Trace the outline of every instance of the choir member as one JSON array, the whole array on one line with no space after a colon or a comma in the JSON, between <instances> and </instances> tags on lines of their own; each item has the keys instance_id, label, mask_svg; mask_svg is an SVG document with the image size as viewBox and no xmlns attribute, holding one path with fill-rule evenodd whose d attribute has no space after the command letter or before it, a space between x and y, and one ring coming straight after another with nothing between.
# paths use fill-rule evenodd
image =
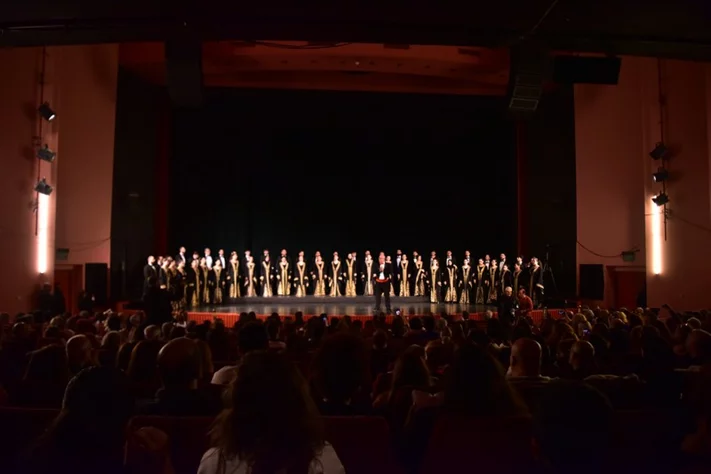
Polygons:
<instances>
[{"instance_id":1,"label":"choir member","mask_svg":"<svg viewBox=\"0 0 711 474\"><path fill-rule=\"evenodd\" d=\"M304 258L304 252L300 251L297 260L295 264L293 282L296 297L302 297L306 296L309 285L308 271L307 264Z\"/></svg>"},{"instance_id":2,"label":"choir member","mask_svg":"<svg viewBox=\"0 0 711 474\"><path fill-rule=\"evenodd\" d=\"M147 259L147 263L144 267L143 273L144 277L143 292L145 294L149 286L148 282L151 277L158 279L159 273L155 265L156 260L154 256L149 256Z\"/></svg>"},{"instance_id":3,"label":"choir member","mask_svg":"<svg viewBox=\"0 0 711 474\"><path fill-rule=\"evenodd\" d=\"M203 304L210 304L211 300L211 288L209 284L211 268L208 267L207 263L207 259L204 257L200 259L200 287L202 291L200 302Z\"/></svg>"},{"instance_id":4,"label":"choir member","mask_svg":"<svg viewBox=\"0 0 711 474\"><path fill-rule=\"evenodd\" d=\"M215 261L220 261L221 266L224 271L227 267L228 262L225 256L225 252L224 249L220 249L219 248L217 258L216 256Z\"/></svg>"},{"instance_id":5,"label":"choir member","mask_svg":"<svg viewBox=\"0 0 711 474\"><path fill-rule=\"evenodd\" d=\"M514 267L514 271L512 277L513 282L511 286L512 286L513 295L514 294L518 295L518 291L521 286L521 288L525 287L523 280L523 274L521 266L519 263L515 263Z\"/></svg>"},{"instance_id":6,"label":"choir member","mask_svg":"<svg viewBox=\"0 0 711 474\"><path fill-rule=\"evenodd\" d=\"M473 282L472 268L470 262L470 257L465 256L464 262L460 270L459 281L460 294L459 303L464 304L471 304L472 281Z\"/></svg>"},{"instance_id":7,"label":"choir member","mask_svg":"<svg viewBox=\"0 0 711 474\"><path fill-rule=\"evenodd\" d=\"M187 264L186 249L184 246L181 246L178 253L175 258L175 260L179 265L182 261L182 263Z\"/></svg>"},{"instance_id":8,"label":"choir member","mask_svg":"<svg viewBox=\"0 0 711 474\"><path fill-rule=\"evenodd\" d=\"M535 308L539 307L542 302L544 289L543 280L543 273L537 258L533 257L528 271L528 296L532 299L534 307Z\"/></svg>"},{"instance_id":9,"label":"choir member","mask_svg":"<svg viewBox=\"0 0 711 474\"><path fill-rule=\"evenodd\" d=\"M389 295L392 297L394 297L396 295L394 287L394 284L391 278L390 283L390 291ZM390 255L386 256L386 263L390 265L390 268L392 268L392 259Z\"/></svg>"},{"instance_id":10,"label":"choir member","mask_svg":"<svg viewBox=\"0 0 711 474\"><path fill-rule=\"evenodd\" d=\"M471 253L469 250L465 250L463 262L463 266L465 262L466 263L471 267L473 262L472 263Z\"/></svg>"},{"instance_id":11,"label":"choir member","mask_svg":"<svg viewBox=\"0 0 711 474\"><path fill-rule=\"evenodd\" d=\"M244 253L242 275L246 275L247 265L247 264L250 260L251 255L251 251L250 250L246 250Z\"/></svg>"},{"instance_id":12,"label":"choir member","mask_svg":"<svg viewBox=\"0 0 711 474\"><path fill-rule=\"evenodd\" d=\"M498 266L496 260L491 260L488 276L488 287L487 304L496 304L498 297L498 288L499 284L498 279Z\"/></svg>"},{"instance_id":13,"label":"choir member","mask_svg":"<svg viewBox=\"0 0 711 474\"><path fill-rule=\"evenodd\" d=\"M499 258L498 264L500 271L503 271L504 267L509 265L510 262L507 261L506 257L507 256L503 253L500 254L500 260ZM502 291L505 287L501 287ZM510 265L509 267L508 267L510 272Z\"/></svg>"},{"instance_id":14,"label":"choir member","mask_svg":"<svg viewBox=\"0 0 711 474\"><path fill-rule=\"evenodd\" d=\"M435 251L432 251L430 256L429 265L431 268L433 263L437 258L437 256Z\"/></svg>"},{"instance_id":15,"label":"choir member","mask_svg":"<svg viewBox=\"0 0 711 474\"><path fill-rule=\"evenodd\" d=\"M329 296L334 297L342 296L343 294L342 290L343 276L343 268L342 263L339 258L338 252L334 252L333 259L331 263L329 272L328 277L330 288Z\"/></svg>"},{"instance_id":16,"label":"choir member","mask_svg":"<svg viewBox=\"0 0 711 474\"><path fill-rule=\"evenodd\" d=\"M426 296L427 271L424 265L421 255L416 255L415 260L415 270L414 293L415 296Z\"/></svg>"},{"instance_id":17,"label":"choir member","mask_svg":"<svg viewBox=\"0 0 711 474\"><path fill-rule=\"evenodd\" d=\"M202 292L201 279L201 268L200 270L199 260L192 260L190 268L187 272L186 299L188 304L193 307L199 306Z\"/></svg>"},{"instance_id":18,"label":"choir member","mask_svg":"<svg viewBox=\"0 0 711 474\"><path fill-rule=\"evenodd\" d=\"M213 304L222 304L223 302L224 291L226 283L226 272L222 266L220 258L216 258L213 264L212 270L210 274L212 298L211 300Z\"/></svg>"},{"instance_id":19,"label":"choir member","mask_svg":"<svg viewBox=\"0 0 711 474\"><path fill-rule=\"evenodd\" d=\"M170 296L171 306L174 312L179 310L179 300L178 291L180 284L180 275L177 270L177 265L175 261L171 260L166 270L166 290Z\"/></svg>"},{"instance_id":20,"label":"choir member","mask_svg":"<svg viewBox=\"0 0 711 474\"><path fill-rule=\"evenodd\" d=\"M398 249L396 253L395 261L393 267L394 276L395 276L393 283L392 281L393 287L393 291L397 294L401 293L399 288L400 282L401 267L402 263L403 255L402 250Z\"/></svg>"},{"instance_id":21,"label":"choir member","mask_svg":"<svg viewBox=\"0 0 711 474\"><path fill-rule=\"evenodd\" d=\"M263 259L261 263L259 280L261 285L260 294L263 297L272 297L273 295L274 268L271 261L268 250L264 251Z\"/></svg>"},{"instance_id":22,"label":"choir member","mask_svg":"<svg viewBox=\"0 0 711 474\"><path fill-rule=\"evenodd\" d=\"M269 250L268 249L264 249L263 252L262 259L261 257L261 262L265 261L265 260L270 258Z\"/></svg>"},{"instance_id":23,"label":"choir member","mask_svg":"<svg viewBox=\"0 0 711 474\"><path fill-rule=\"evenodd\" d=\"M433 303L439 303L440 300L442 281L441 271L438 260L434 258L430 266L429 280L430 302Z\"/></svg>"},{"instance_id":24,"label":"choir member","mask_svg":"<svg viewBox=\"0 0 711 474\"><path fill-rule=\"evenodd\" d=\"M361 294L362 292L362 288L361 273L362 271L361 262L358 260L356 251L352 251L351 254L353 259L354 265L354 271L357 276L355 283L356 295Z\"/></svg>"},{"instance_id":25,"label":"choir member","mask_svg":"<svg viewBox=\"0 0 711 474\"><path fill-rule=\"evenodd\" d=\"M204 251L204 255L203 257L205 261L205 265L206 265L208 269L211 269L213 265L213 257L211 256L211 252L210 248L205 248Z\"/></svg>"},{"instance_id":26,"label":"choir member","mask_svg":"<svg viewBox=\"0 0 711 474\"><path fill-rule=\"evenodd\" d=\"M401 257L401 261L399 267L400 269L397 278L399 282L399 297L410 297L411 295L410 287L412 276L412 270L410 267L410 263L406 255L402 254Z\"/></svg>"},{"instance_id":27,"label":"choir member","mask_svg":"<svg viewBox=\"0 0 711 474\"><path fill-rule=\"evenodd\" d=\"M195 251L194 251L192 255L191 265L192 265L192 261L198 261L199 264L200 257L199 252Z\"/></svg>"},{"instance_id":28,"label":"choir member","mask_svg":"<svg viewBox=\"0 0 711 474\"><path fill-rule=\"evenodd\" d=\"M250 254L246 254L246 258L244 278L244 293L245 297L257 297L258 269L254 261L254 257Z\"/></svg>"},{"instance_id":29,"label":"choir member","mask_svg":"<svg viewBox=\"0 0 711 474\"><path fill-rule=\"evenodd\" d=\"M291 283L292 276L290 263L287 258L285 249L283 251L276 269L276 274L277 294L280 296L286 296L290 295Z\"/></svg>"},{"instance_id":30,"label":"choir member","mask_svg":"<svg viewBox=\"0 0 711 474\"><path fill-rule=\"evenodd\" d=\"M237 299L241 297L241 293L240 288L242 279L241 278L241 269L237 254L236 252L232 252L228 265L226 275L226 282L228 298L232 302L236 301Z\"/></svg>"},{"instance_id":31,"label":"choir member","mask_svg":"<svg viewBox=\"0 0 711 474\"><path fill-rule=\"evenodd\" d=\"M456 262L452 252L453 251L449 250L446 253L445 262L445 266L449 266L451 264L450 263L455 266L456 266Z\"/></svg>"},{"instance_id":32,"label":"choir member","mask_svg":"<svg viewBox=\"0 0 711 474\"><path fill-rule=\"evenodd\" d=\"M452 258L448 258L446 261L447 263L445 267L443 286L445 292L444 301L448 303L457 303L457 292L458 268L454 263ZM452 256L448 251L448 257Z\"/></svg>"},{"instance_id":33,"label":"choir member","mask_svg":"<svg viewBox=\"0 0 711 474\"><path fill-rule=\"evenodd\" d=\"M314 296L326 296L326 286L327 272L325 267L325 263L322 259L321 255L318 252L315 258L315 260L311 279L314 283Z\"/></svg>"},{"instance_id":34,"label":"choir member","mask_svg":"<svg viewBox=\"0 0 711 474\"><path fill-rule=\"evenodd\" d=\"M484 304L486 300L485 290L488 288L487 283L488 275L488 271L484 259L479 259L477 266L475 270L475 282L476 286L475 299L475 304Z\"/></svg>"},{"instance_id":35,"label":"choir member","mask_svg":"<svg viewBox=\"0 0 711 474\"><path fill-rule=\"evenodd\" d=\"M487 269L490 267L491 259L490 255L488 254L486 254L484 258L484 263Z\"/></svg>"},{"instance_id":36,"label":"choir member","mask_svg":"<svg viewBox=\"0 0 711 474\"><path fill-rule=\"evenodd\" d=\"M286 249L281 249L280 254L280 260L281 262L281 258L285 258L290 265L291 267L291 261L289 257Z\"/></svg>"},{"instance_id":37,"label":"choir member","mask_svg":"<svg viewBox=\"0 0 711 474\"><path fill-rule=\"evenodd\" d=\"M513 282L511 273L508 264L499 262L500 273L499 280L499 290L512 286L512 282Z\"/></svg>"},{"instance_id":38,"label":"choir member","mask_svg":"<svg viewBox=\"0 0 711 474\"><path fill-rule=\"evenodd\" d=\"M177 284L174 291L176 296L177 306L177 311L183 311L186 306L186 293L187 279L186 262L182 261L177 263Z\"/></svg>"},{"instance_id":39,"label":"choir member","mask_svg":"<svg viewBox=\"0 0 711 474\"><path fill-rule=\"evenodd\" d=\"M345 269L345 296L350 297L356 297L356 287L357 275L356 262L353 257L353 253L349 253L347 257Z\"/></svg>"},{"instance_id":40,"label":"choir member","mask_svg":"<svg viewBox=\"0 0 711 474\"><path fill-rule=\"evenodd\" d=\"M321 263L322 262L324 261L321 255L320 251L317 250L314 254L314 255L313 259L309 262L309 269L311 277L311 281L314 282L313 277L317 270L316 266L316 262L320 259ZM315 296L315 289L316 291L315 285L313 289L314 294Z\"/></svg>"},{"instance_id":41,"label":"choir member","mask_svg":"<svg viewBox=\"0 0 711 474\"><path fill-rule=\"evenodd\" d=\"M168 268L170 263L170 259L163 259L160 266L158 273L159 273L158 281L160 289L167 290L168 288Z\"/></svg>"},{"instance_id":42,"label":"choir member","mask_svg":"<svg viewBox=\"0 0 711 474\"><path fill-rule=\"evenodd\" d=\"M374 294L373 280L374 276L373 269L373 260L370 251L366 251L363 265L363 269L361 273L361 278L363 285L363 295L368 296L373 296Z\"/></svg>"}]
</instances>

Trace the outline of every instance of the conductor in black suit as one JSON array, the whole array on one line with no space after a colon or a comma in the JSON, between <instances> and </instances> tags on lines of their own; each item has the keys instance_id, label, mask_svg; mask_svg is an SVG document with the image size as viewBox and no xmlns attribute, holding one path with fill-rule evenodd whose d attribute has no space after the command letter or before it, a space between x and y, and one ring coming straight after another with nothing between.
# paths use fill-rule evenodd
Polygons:
<instances>
[{"instance_id":1,"label":"conductor in black suit","mask_svg":"<svg viewBox=\"0 0 711 474\"><path fill-rule=\"evenodd\" d=\"M144 267L143 273L144 277L143 294L146 294L149 288L149 279L152 277L157 279L159 274L158 270L155 265L155 256L148 256L147 263Z\"/></svg>"},{"instance_id":2,"label":"conductor in black suit","mask_svg":"<svg viewBox=\"0 0 711 474\"><path fill-rule=\"evenodd\" d=\"M378 266L375 269L373 276L375 280L375 294L376 306L375 311L380 312L382 298L384 295L386 312L391 313L390 296L390 283L393 277L393 269L391 263L386 263L385 254L381 252L379 256Z\"/></svg>"}]
</instances>

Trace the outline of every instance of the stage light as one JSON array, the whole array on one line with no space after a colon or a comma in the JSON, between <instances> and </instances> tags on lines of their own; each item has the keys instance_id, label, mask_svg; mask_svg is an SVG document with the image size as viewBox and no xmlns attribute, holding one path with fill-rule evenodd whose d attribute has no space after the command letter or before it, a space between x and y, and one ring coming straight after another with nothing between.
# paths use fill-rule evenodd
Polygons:
<instances>
[{"instance_id":1,"label":"stage light","mask_svg":"<svg viewBox=\"0 0 711 474\"><path fill-rule=\"evenodd\" d=\"M38 158L44 161L51 163L55 160L56 154L57 153L49 149L47 145L44 146L44 147L39 149L36 154L37 158Z\"/></svg>"},{"instance_id":2,"label":"stage light","mask_svg":"<svg viewBox=\"0 0 711 474\"><path fill-rule=\"evenodd\" d=\"M658 142L655 147L649 154L651 158L655 160L666 159L668 158L669 151L667 147L662 143Z\"/></svg>"},{"instance_id":3,"label":"stage light","mask_svg":"<svg viewBox=\"0 0 711 474\"><path fill-rule=\"evenodd\" d=\"M652 201L658 206L662 206L668 203L669 202L669 198L667 194L662 192L658 195L652 198Z\"/></svg>"},{"instance_id":4,"label":"stage light","mask_svg":"<svg viewBox=\"0 0 711 474\"><path fill-rule=\"evenodd\" d=\"M52 193L53 189L52 186L51 186L47 183L45 178L42 178L40 181L39 180L33 189L41 195L45 195L48 196Z\"/></svg>"},{"instance_id":5,"label":"stage light","mask_svg":"<svg viewBox=\"0 0 711 474\"><path fill-rule=\"evenodd\" d=\"M662 273L662 218L664 210L661 208L656 207L652 209L652 222L651 227L652 241L652 270L653 274L658 275ZM652 197L652 201L656 204L657 197Z\"/></svg>"},{"instance_id":6,"label":"stage light","mask_svg":"<svg viewBox=\"0 0 711 474\"><path fill-rule=\"evenodd\" d=\"M37 201L37 269L38 273L43 274L47 272L48 258L48 246L49 242L48 238L49 212L49 198L48 194L40 194Z\"/></svg>"},{"instance_id":7,"label":"stage light","mask_svg":"<svg viewBox=\"0 0 711 474\"><path fill-rule=\"evenodd\" d=\"M38 111L43 118L48 121L51 121L55 119L56 115L52 108L48 105L50 104L46 102L39 106Z\"/></svg>"},{"instance_id":8,"label":"stage light","mask_svg":"<svg viewBox=\"0 0 711 474\"><path fill-rule=\"evenodd\" d=\"M653 181L659 183L665 181L669 178L669 174L667 170L663 168L660 167L656 173L653 173Z\"/></svg>"}]
</instances>

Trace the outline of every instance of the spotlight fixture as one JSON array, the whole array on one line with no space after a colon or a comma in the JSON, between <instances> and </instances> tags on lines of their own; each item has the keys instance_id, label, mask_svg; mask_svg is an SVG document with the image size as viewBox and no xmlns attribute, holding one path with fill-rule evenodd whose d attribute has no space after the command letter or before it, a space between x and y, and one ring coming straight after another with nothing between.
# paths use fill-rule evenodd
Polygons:
<instances>
[{"instance_id":1,"label":"spotlight fixture","mask_svg":"<svg viewBox=\"0 0 711 474\"><path fill-rule=\"evenodd\" d=\"M49 149L48 145L45 145L45 146L39 149L36 154L37 158L44 161L51 163L55 160L56 154L56 152L55 152L50 149Z\"/></svg>"},{"instance_id":2,"label":"spotlight fixture","mask_svg":"<svg viewBox=\"0 0 711 474\"><path fill-rule=\"evenodd\" d=\"M662 192L658 195L652 198L652 201L658 206L662 206L668 203L669 202L669 198L667 194Z\"/></svg>"},{"instance_id":3,"label":"spotlight fixture","mask_svg":"<svg viewBox=\"0 0 711 474\"><path fill-rule=\"evenodd\" d=\"M661 167L660 167L656 173L653 173L653 178L654 182L658 183L666 181L669 177L669 172L665 169Z\"/></svg>"},{"instance_id":4,"label":"spotlight fixture","mask_svg":"<svg viewBox=\"0 0 711 474\"><path fill-rule=\"evenodd\" d=\"M48 105L50 104L46 102L39 106L38 111L43 118L48 121L51 121L55 119L56 115L52 108Z\"/></svg>"},{"instance_id":5,"label":"spotlight fixture","mask_svg":"<svg viewBox=\"0 0 711 474\"><path fill-rule=\"evenodd\" d=\"M668 158L669 151L667 147L662 143L658 142L655 147L649 154L652 159L657 160L663 160Z\"/></svg>"},{"instance_id":6,"label":"spotlight fixture","mask_svg":"<svg viewBox=\"0 0 711 474\"><path fill-rule=\"evenodd\" d=\"M52 186L51 186L47 183L45 178L43 178L39 181L38 181L34 188L35 191L41 194L49 196L52 192L53 190Z\"/></svg>"}]
</instances>

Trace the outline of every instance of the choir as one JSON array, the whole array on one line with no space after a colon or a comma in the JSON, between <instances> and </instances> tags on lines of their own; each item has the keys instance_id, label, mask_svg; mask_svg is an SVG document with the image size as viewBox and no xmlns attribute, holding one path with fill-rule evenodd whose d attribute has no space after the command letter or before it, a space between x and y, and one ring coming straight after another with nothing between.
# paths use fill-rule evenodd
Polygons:
<instances>
[{"instance_id":1,"label":"choir","mask_svg":"<svg viewBox=\"0 0 711 474\"><path fill-rule=\"evenodd\" d=\"M252 297L292 296L298 298L310 295L321 297L354 297L358 295L372 296L374 292L374 259L368 250L360 261L357 252L349 252L342 261L338 252L334 252L330 261L326 262L318 250L311 261L307 261L302 250L293 261L284 248L276 259L272 259L268 250L264 250L258 263L250 251L245 251L242 260L234 250L227 258L222 248L215 257L207 247L202 256L196 251L189 259L183 246L175 257L149 257L144 270L145 288L153 278L161 288L169 292L177 309L189 306L218 305ZM390 296L426 298L432 303L496 304L499 294L507 287L511 287L515 295L523 288L537 306L543 295L543 272L537 257L525 263L521 256L511 265L503 252L498 261L487 255L475 262L467 250L459 264L449 250L441 260L433 250L428 262L416 251L410 257L398 249L393 260L389 255L385 259L392 265L395 276L390 288Z\"/></svg>"}]
</instances>

